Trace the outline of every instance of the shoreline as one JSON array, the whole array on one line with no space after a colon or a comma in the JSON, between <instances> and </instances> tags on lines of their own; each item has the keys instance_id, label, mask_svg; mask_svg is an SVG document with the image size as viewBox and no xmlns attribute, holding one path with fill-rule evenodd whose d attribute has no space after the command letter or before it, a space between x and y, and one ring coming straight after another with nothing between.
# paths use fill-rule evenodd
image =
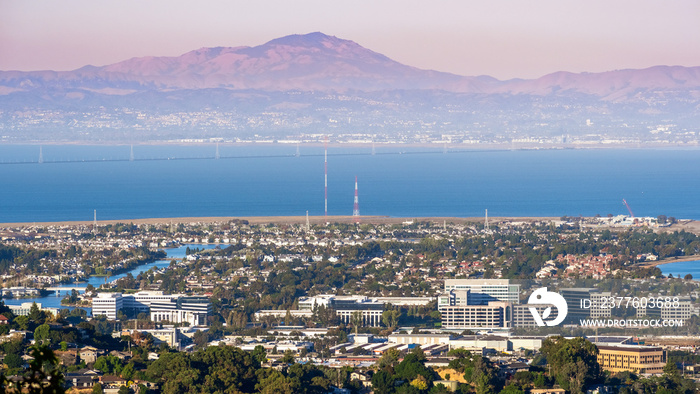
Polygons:
<instances>
[{"instance_id":1,"label":"shoreline","mask_svg":"<svg viewBox=\"0 0 700 394\"><path fill-rule=\"evenodd\" d=\"M447 143L443 141L429 142L384 142L330 142L326 145L331 148L372 148L372 146L383 148L391 147L400 148L432 148L442 151L445 146L449 149L479 151L506 150L510 151L527 150L595 150L628 149L633 150L656 149L683 149L696 150L700 149L700 144L691 144L679 142L673 143L667 143L654 141L640 142L602 143L530 143L526 142L513 144L509 142L460 143ZM19 145L36 146L131 146L213 146L258 147L294 147L298 145L302 147L324 147L324 141L293 142L263 141L216 141L148 140L135 142L121 141L94 141L90 140L58 141L26 140L28 141L1 141L0 145L13 146Z\"/></svg>"},{"instance_id":2,"label":"shoreline","mask_svg":"<svg viewBox=\"0 0 700 394\"><path fill-rule=\"evenodd\" d=\"M232 221L246 221L251 224L306 224L307 216L204 216L205 217L175 217L115 219L99 220L95 223L99 226L121 224L150 224L155 225L162 224L207 224L226 223ZM484 217L427 216L399 217L394 217L386 215L360 216L359 223L380 224L409 224L409 222L432 222L441 225L445 222L454 224L475 223L484 222ZM0 230L15 228L56 226L92 226L96 221L86 220L61 220L57 221L27 222L10 222L0 223ZM541 217L527 216L494 216L489 218L490 224L526 222L552 222L561 221L561 217L545 216ZM656 227L651 230L658 232L686 231L700 235L700 221L689 219L684 219L668 227ZM357 218L349 215L328 216L308 216L308 217L309 224L342 223L353 224ZM601 229L605 228L616 231L624 231L630 227L620 226L605 226L595 227ZM650 263L655 265L666 264L661 262ZM587 217L588 220L594 217Z\"/></svg>"},{"instance_id":3,"label":"shoreline","mask_svg":"<svg viewBox=\"0 0 700 394\"><path fill-rule=\"evenodd\" d=\"M289 224L306 224L307 216L214 216L212 217L188 217L156 218L118 219L98 220L96 225L123 224L178 224L201 223L224 223L232 221L247 221L251 224L266 224L270 223ZM405 222L428 221L442 224L445 220L449 223L459 223L484 222L484 217L396 217L375 215L377 216L360 216L360 223L383 224L401 224ZM0 228L58 226L90 226L96 222L88 220L81 221L16 222L0 223ZM349 216L309 216L308 219L311 224L336 223L354 223L356 217ZM531 217L489 217L490 223L505 222L519 222L552 221L560 220L560 217Z\"/></svg>"},{"instance_id":4,"label":"shoreline","mask_svg":"<svg viewBox=\"0 0 700 394\"><path fill-rule=\"evenodd\" d=\"M674 263L683 262L700 261L700 255L694 255L690 256L684 256L669 258L664 259L651 262L645 262L639 266L647 268L652 267L657 267L663 265Z\"/></svg>"}]
</instances>

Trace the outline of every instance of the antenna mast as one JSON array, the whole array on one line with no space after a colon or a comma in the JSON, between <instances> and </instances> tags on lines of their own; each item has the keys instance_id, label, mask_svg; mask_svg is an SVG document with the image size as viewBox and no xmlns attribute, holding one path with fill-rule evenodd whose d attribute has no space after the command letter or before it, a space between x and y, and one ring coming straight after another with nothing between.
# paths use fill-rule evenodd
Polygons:
<instances>
[{"instance_id":1,"label":"antenna mast","mask_svg":"<svg viewBox=\"0 0 700 394\"><path fill-rule=\"evenodd\" d=\"M631 209L629 205L626 201L627 200L623 199L623 203L626 207L629 212L631 217L634 218L635 216Z\"/></svg>"},{"instance_id":2,"label":"antenna mast","mask_svg":"<svg viewBox=\"0 0 700 394\"><path fill-rule=\"evenodd\" d=\"M328 187L327 180L328 176L327 171L327 153L328 137L324 135L324 217L328 223L328 203L327 205L328 195L327 191Z\"/></svg>"},{"instance_id":3,"label":"antenna mast","mask_svg":"<svg viewBox=\"0 0 700 394\"><path fill-rule=\"evenodd\" d=\"M353 214L355 224L360 222L359 202L358 195L358 187L357 176L355 176L355 182L354 201Z\"/></svg>"}]
</instances>

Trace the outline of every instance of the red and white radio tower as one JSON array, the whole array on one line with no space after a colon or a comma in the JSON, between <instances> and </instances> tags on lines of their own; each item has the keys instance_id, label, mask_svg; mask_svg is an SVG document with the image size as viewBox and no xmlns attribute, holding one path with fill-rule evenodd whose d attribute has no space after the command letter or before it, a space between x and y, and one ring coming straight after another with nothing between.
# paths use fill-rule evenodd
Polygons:
<instances>
[{"instance_id":1,"label":"red and white radio tower","mask_svg":"<svg viewBox=\"0 0 700 394\"><path fill-rule=\"evenodd\" d=\"M324 217L327 223L328 206L327 201L328 197L327 188L328 188L327 181L327 152L328 138L326 135L324 138L324 200L325 204L324 213Z\"/></svg>"},{"instance_id":2,"label":"red and white radio tower","mask_svg":"<svg viewBox=\"0 0 700 394\"><path fill-rule=\"evenodd\" d=\"M355 224L360 222L359 202L358 197L358 189L357 176L355 176L355 183L354 202L353 215Z\"/></svg>"}]
</instances>

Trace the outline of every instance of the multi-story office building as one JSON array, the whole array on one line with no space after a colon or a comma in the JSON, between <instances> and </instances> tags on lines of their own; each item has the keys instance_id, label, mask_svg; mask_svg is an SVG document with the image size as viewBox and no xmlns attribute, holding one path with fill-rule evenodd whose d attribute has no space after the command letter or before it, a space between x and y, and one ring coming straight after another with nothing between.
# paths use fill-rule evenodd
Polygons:
<instances>
[{"instance_id":1,"label":"multi-story office building","mask_svg":"<svg viewBox=\"0 0 700 394\"><path fill-rule=\"evenodd\" d=\"M611 317L612 313L612 309L609 304L605 302L605 299L608 299L612 296L610 292L591 292L590 295L590 301L591 299L589 314L591 318L600 318Z\"/></svg>"},{"instance_id":2,"label":"multi-story office building","mask_svg":"<svg viewBox=\"0 0 700 394\"><path fill-rule=\"evenodd\" d=\"M668 300L664 297L659 296L658 298L662 299L661 307L658 307L658 303L651 304L650 302L646 302L645 308L637 308L637 317L648 317L666 320L685 320L690 319L692 312L692 302L690 298L685 297L681 298L675 303L672 296Z\"/></svg>"},{"instance_id":3,"label":"multi-story office building","mask_svg":"<svg viewBox=\"0 0 700 394\"><path fill-rule=\"evenodd\" d=\"M512 304L506 302L492 301L485 305L442 306L440 310L442 317L442 327L445 329L489 329L506 328L510 327Z\"/></svg>"},{"instance_id":4,"label":"multi-story office building","mask_svg":"<svg viewBox=\"0 0 700 394\"><path fill-rule=\"evenodd\" d=\"M123 309L127 309L137 313L150 313L152 321L166 321L174 323L182 323L187 322L192 326L198 326L207 325L207 315L211 313L211 305L208 297L177 295L165 295L160 292L140 292L135 294L109 293L99 293L92 301L93 316L104 315L111 320L116 320L118 312Z\"/></svg>"},{"instance_id":5,"label":"multi-story office building","mask_svg":"<svg viewBox=\"0 0 700 394\"><path fill-rule=\"evenodd\" d=\"M360 313L362 320L362 325L375 327L381 325L381 317L384 310L385 302L378 301L364 296L348 296L321 295L312 297L300 297L298 301L298 307L300 311L312 311L322 306L326 308L334 310L336 314L342 322L348 324L352 322L352 315L355 313Z\"/></svg>"},{"instance_id":6,"label":"multi-story office building","mask_svg":"<svg viewBox=\"0 0 700 394\"><path fill-rule=\"evenodd\" d=\"M124 303L123 307L126 309L131 309L138 313L148 313L151 307L151 305L155 303L168 302L176 297L180 297L182 295L167 295L160 291L141 291L136 293L127 295L124 296Z\"/></svg>"},{"instance_id":7,"label":"multi-story office building","mask_svg":"<svg viewBox=\"0 0 700 394\"><path fill-rule=\"evenodd\" d=\"M151 320L156 322L187 323L191 326L203 326L207 325L207 317L211 312L211 305L207 297L187 296L182 296L171 299L166 302L153 302L150 307Z\"/></svg>"},{"instance_id":8,"label":"multi-story office building","mask_svg":"<svg viewBox=\"0 0 700 394\"><path fill-rule=\"evenodd\" d=\"M438 297L438 308L442 316L442 327L446 329L481 329L506 328L511 327L513 304L519 304L520 285L510 284L509 280L497 279L446 279L445 284L445 292Z\"/></svg>"},{"instance_id":9,"label":"multi-story office building","mask_svg":"<svg viewBox=\"0 0 700 394\"><path fill-rule=\"evenodd\" d=\"M104 315L111 320L116 320L117 314L123 307L124 300L121 293L98 293L98 295L92 299L92 315L95 316Z\"/></svg>"},{"instance_id":10,"label":"multi-story office building","mask_svg":"<svg viewBox=\"0 0 700 394\"><path fill-rule=\"evenodd\" d=\"M505 328L510 326L512 304L508 302L496 301L490 301L486 305L482 304L483 298L469 290L452 290L443 294L438 297L438 309L442 316L442 327L446 329L498 328ZM471 300L477 299L476 304Z\"/></svg>"},{"instance_id":11,"label":"multi-story office building","mask_svg":"<svg viewBox=\"0 0 700 394\"><path fill-rule=\"evenodd\" d=\"M615 373L617 372L628 371L638 374L661 374L666 361L665 353L661 347L647 346L623 345L597 345L599 352L597 358L602 369Z\"/></svg>"},{"instance_id":12,"label":"multi-story office building","mask_svg":"<svg viewBox=\"0 0 700 394\"><path fill-rule=\"evenodd\" d=\"M513 304L518 304L520 299L520 284L510 284L509 279L446 279L444 287L445 292L449 292L453 290L465 290L471 293L470 305L486 305L492 301L498 301L509 302Z\"/></svg>"},{"instance_id":13,"label":"multi-story office building","mask_svg":"<svg viewBox=\"0 0 700 394\"><path fill-rule=\"evenodd\" d=\"M51 313L55 316L59 316L58 315L60 308L55 308L43 307L41 303L28 302L24 302L19 305L5 305L17 316L25 316L29 315L34 304L36 304L37 308L42 311Z\"/></svg>"},{"instance_id":14,"label":"multi-story office building","mask_svg":"<svg viewBox=\"0 0 700 394\"><path fill-rule=\"evenodd\" d=\"M542 316L546 308L550 306L546 305L536 304L519 304L517 305L513 305L512 322L512 327L517 328L530 328L537 327L537 324L529 308L532 307L536 308L537 312Z\"/></svg>"},{"instance_id":15,"label":"multi-story office building","mask_svg":"<svg viewBox=\"0 0 700 394\"><path fill-rule=\"evenodd\" d=\"M597 288L563 288L559 290L559 294L566 300L568 311L564 324L580 324L580 320L591 318L591 311L590 304L586 308L587 303L591 302L593 294L600 294Z\"/></svg>"},{"instance_id":16,"label":"multi-story office building","mask_svg":"<svg viewBox=\"0 0 700 394\"><path fill-rule=\"evenodd\" d=\"M362 325L375 327L381 325L381 319L384 308L384 303L371 300L364 298L359 300L357 299L343 299L339 297L333 300L331 306L335 311L337 315L343 323L348 324L352 322L352 315L355 313L360 313L362 317Z\"/></svg>"}]
</instances>

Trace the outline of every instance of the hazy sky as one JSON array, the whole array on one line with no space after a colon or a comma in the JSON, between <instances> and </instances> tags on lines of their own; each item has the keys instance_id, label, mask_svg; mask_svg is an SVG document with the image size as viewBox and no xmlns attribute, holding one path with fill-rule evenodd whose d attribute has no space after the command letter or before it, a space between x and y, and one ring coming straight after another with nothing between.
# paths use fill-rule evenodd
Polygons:
<instances>
[{"instance_id":1,"label":"hazy sky","mask_svg":"<svg viewBox=\"0 0 700 394\"><path fill-rule=\"evenodd\" d=\"M200 47L259 45L276 37L318 31L352 41L407 65L465 75L491 75L501 79L538 77L555 71L592 72L663 65L700 66L700 0L655 1L645 0L539 0L535 1L517 0L244 0L0 0L0 70L70 70L89 64L104 65L139 56L175 56Z\"/></svg>"}]
</instances>

